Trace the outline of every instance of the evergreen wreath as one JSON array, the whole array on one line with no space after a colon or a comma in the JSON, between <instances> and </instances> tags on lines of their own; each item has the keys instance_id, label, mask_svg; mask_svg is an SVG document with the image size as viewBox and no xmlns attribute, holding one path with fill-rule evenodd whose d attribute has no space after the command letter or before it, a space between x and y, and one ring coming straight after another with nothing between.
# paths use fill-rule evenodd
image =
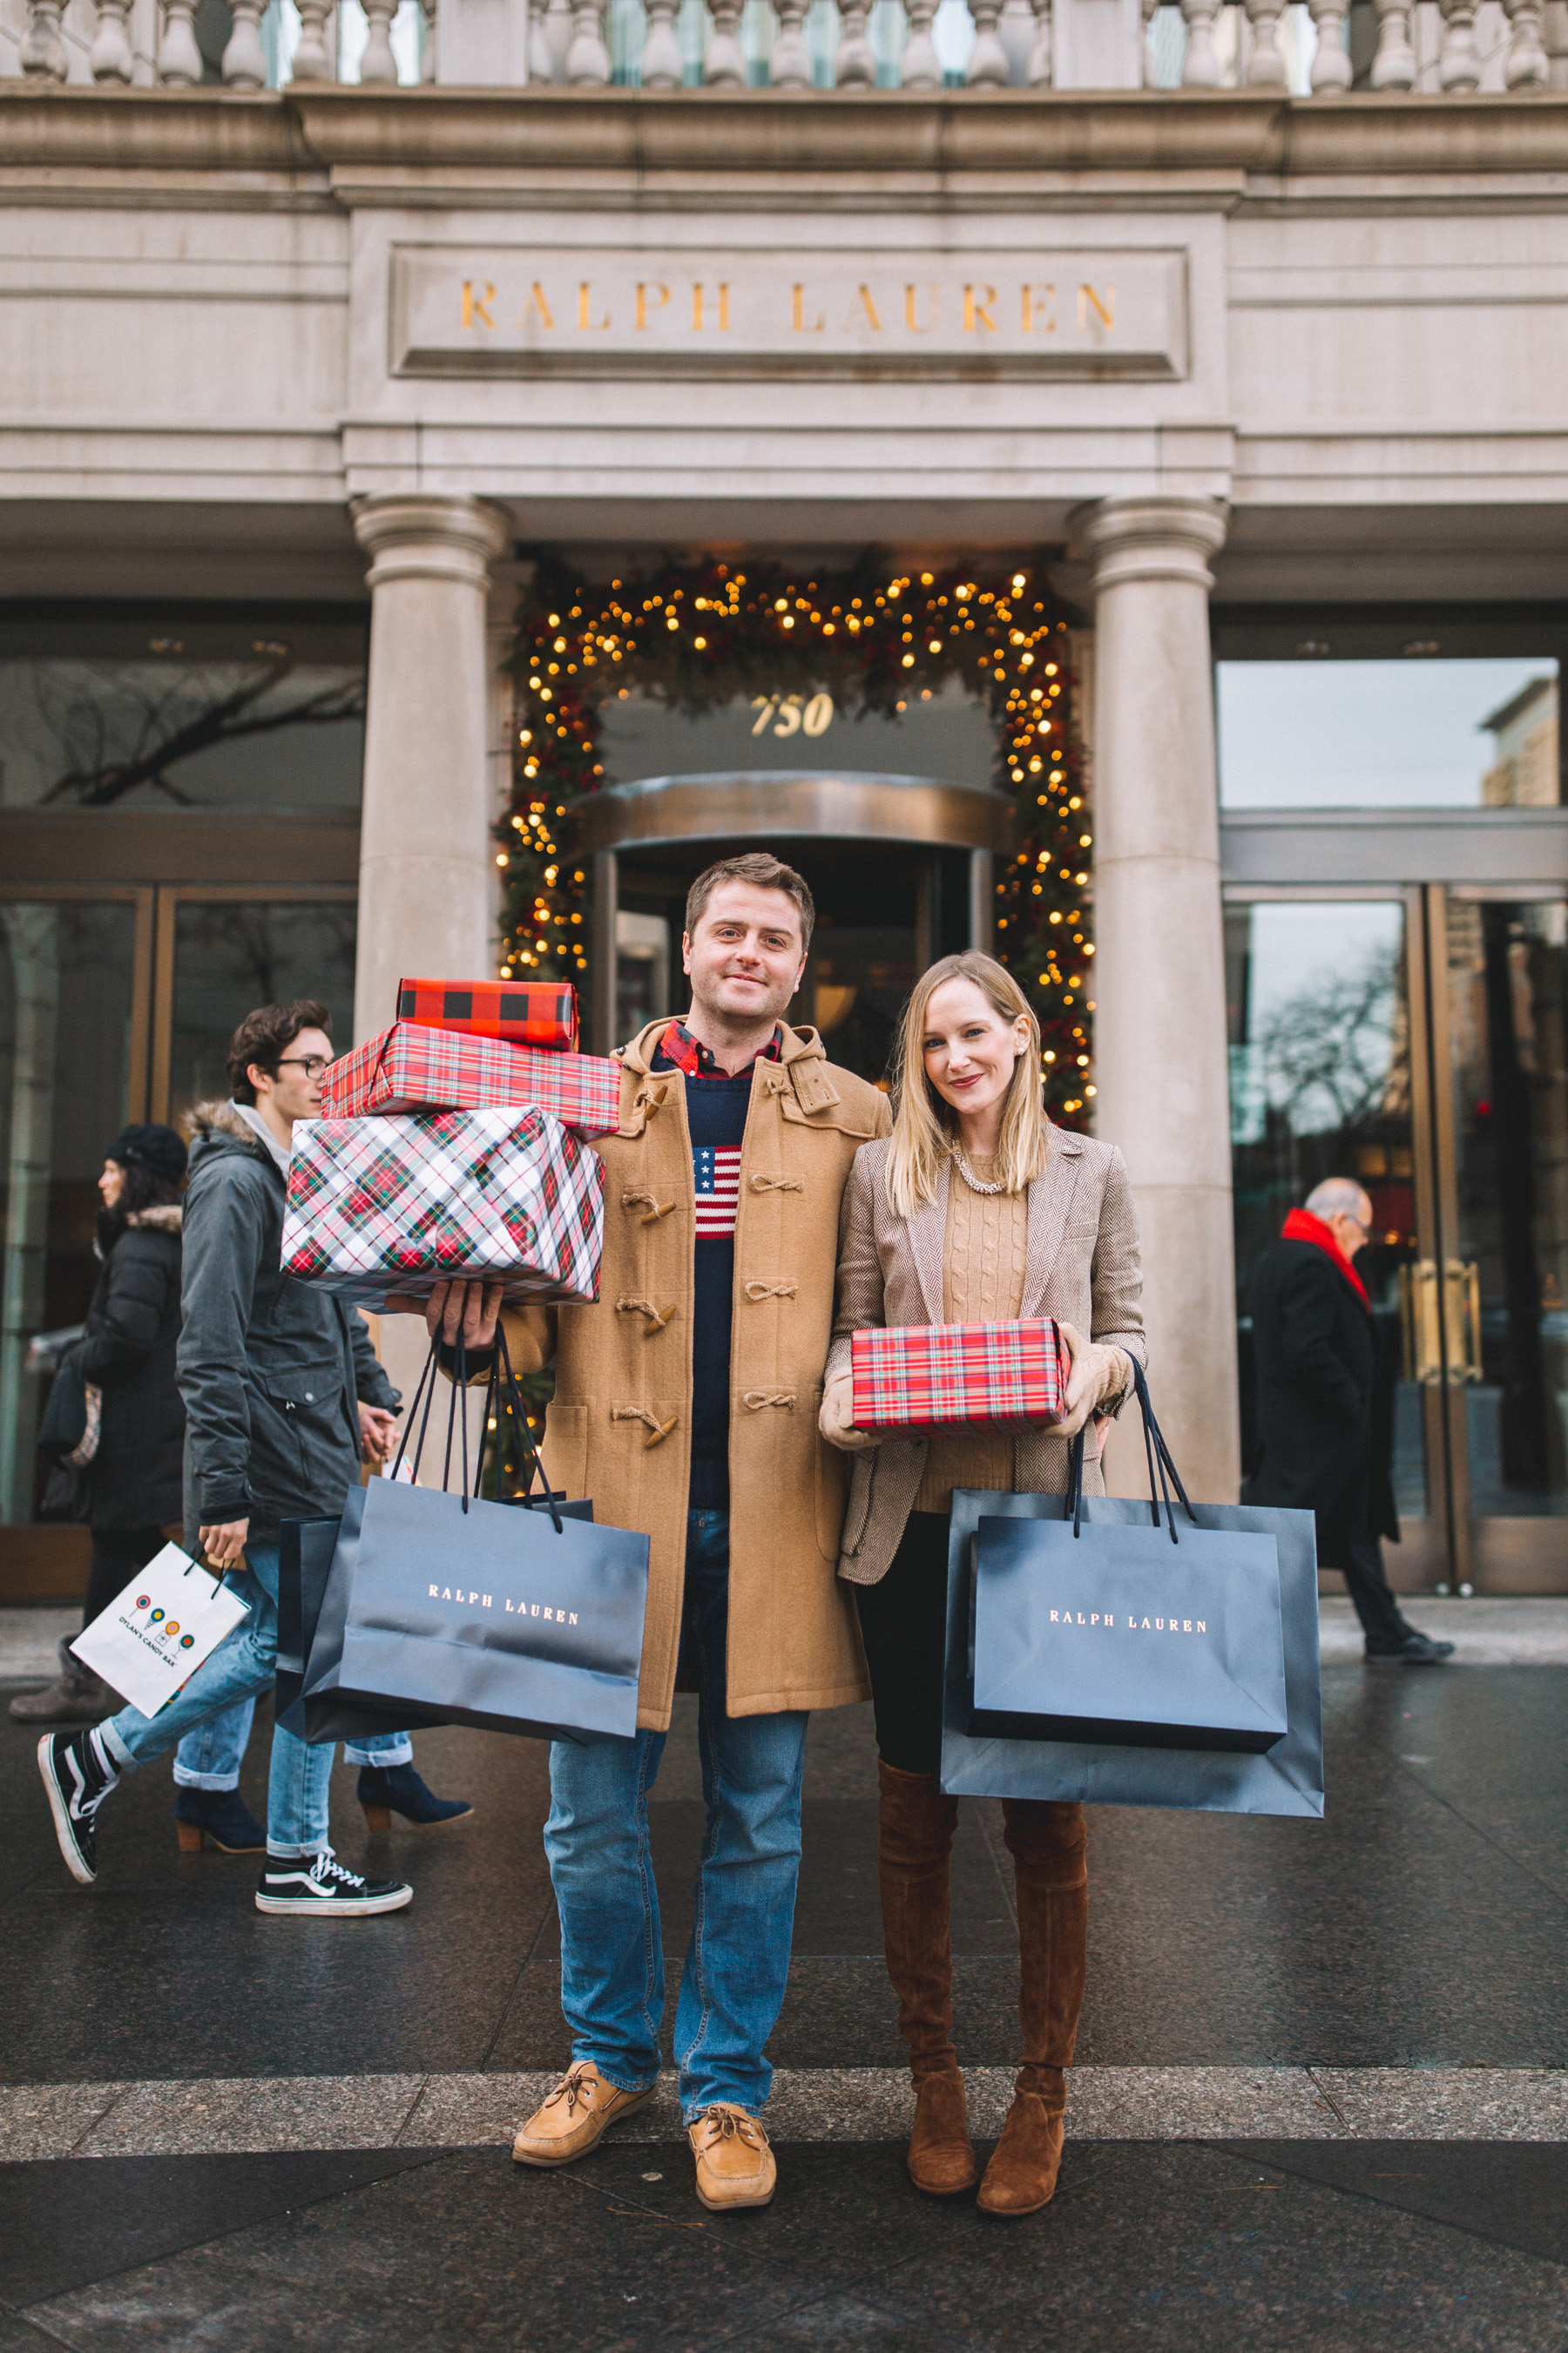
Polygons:
<instances>
[{"instance_id":1,"label":"evergreen wreath","mask_svg":"<svg viewBox=\"0 0 1568 2353\"><path fill-rule=\"evenodd\" d=\"M1046 1099L1053 1119L1080 1124L1094 1090L1089 1077L1093 949L1088 911L1091 842L1081 754L1069 727L1070 674L1067 617L1037 563L990 572L984 565L907 573L868 554L842 572L805 580L772 562L667 561L655 569L595 585L543 553L521 606L510 668L517 688L513 794L498 832L498 864L506 870L501 976L586 981L589 875L560 845L574 803L600 785L599 712L623 687L694 716L752 695L759 673L792 691L827 691L845 715L897 715L914 696L956 679L988 705L996 736L994 783L1016 805L1017 849L1009 862L998 861L995 953L1019 981L1041 1021Z\"/></svg>"}]
</instances>

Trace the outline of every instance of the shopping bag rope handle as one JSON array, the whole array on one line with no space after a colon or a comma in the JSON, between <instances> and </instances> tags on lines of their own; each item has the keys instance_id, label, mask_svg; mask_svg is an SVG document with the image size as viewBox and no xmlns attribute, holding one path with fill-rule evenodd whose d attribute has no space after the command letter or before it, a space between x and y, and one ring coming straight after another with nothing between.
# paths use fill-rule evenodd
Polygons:
<instances>
[{"instance_id":1,"label":"shopping bag rope handle","mask_svg":"<svg viewBox=\"0 0 1568 2353\"><path fill-rule=\"evenodd\" d=\"M453 1345L454 1361L443 1469L443 1491L449 1491L452 1451L457 1424L460 1423L461 1500L465 1514L470 1499L479 1500L490 1424L494 1419L499 1459L500 1405L508 1402L518 1431L527 1475L521 1495L512 1500L526 1509L533 1502L536 1473L556 1533L563 1534L563 1521L529 1430L525 1406L510 1358L503 1324L498 1324L495 1348L486 1388L480 1439L471 1482L469 1479L467 1414L458 1414L458 1399L468 1389L468 1348L460 1329ZM407 1417L391 1476L397 1478L417 1419L419 1430L414 1440L411 1471L416 1480L435 1398L442 1342L438 1330L432 1341Z\"/></svg>"},{"instance_id":2,"label":"shopping bag rope handle","mask_svg":"<svg viewBox=\"0 0 1568 2353\"><path fill-rule=\"evenodd\" d=\"M1140 1408L1150 1487L1152 1522L1159 1528L1163 1500L1173 1545L1178 1542L1173 1491L1195 1526L1195 1515L1152 1409L1146 1377L1142 1365L1129 1353L1134 1388ZM1080 1535L1087 1424L1071 1441L1068 1486L1064 1500L1063 1516L1072 1518L1075 1539Z\"/></svg>"}]
</instances>

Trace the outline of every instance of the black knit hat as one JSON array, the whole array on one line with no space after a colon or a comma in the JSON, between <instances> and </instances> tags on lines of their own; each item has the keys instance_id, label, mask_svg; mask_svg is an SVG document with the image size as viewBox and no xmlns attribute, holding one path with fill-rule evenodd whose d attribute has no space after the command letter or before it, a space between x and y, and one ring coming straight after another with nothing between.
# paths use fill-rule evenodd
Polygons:
<instances>
[{"instance_id":1,"label":"black knit hat","mask_svg":"<svg viewBox=\"0 0 1568 2353\"><path fill-rule=\"evenodd\" d=\"M174 1129L162 1124L132 1124L125 1126L107 1148L106 1157L123 1166L139 1166L170 1183L177 1184L185 1175L187 1155L185 1144Z\"/></svg>"}]
</instances>

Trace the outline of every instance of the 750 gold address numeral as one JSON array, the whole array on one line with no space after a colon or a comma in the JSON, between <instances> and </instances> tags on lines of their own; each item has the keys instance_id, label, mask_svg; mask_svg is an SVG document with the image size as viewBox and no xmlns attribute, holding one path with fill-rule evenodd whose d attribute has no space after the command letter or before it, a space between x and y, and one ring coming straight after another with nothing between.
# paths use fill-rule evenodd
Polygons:
<instances>
[{"instance_id":1,"label":"750 gold address numeral","mask_svg":"<svg viewBox=\"0 0 1568 2353\"><path fill-rule=\"evenodd\" d=\"M788 737L798 731L814 739L826 733L834 717L833 697L823 691L805 699L799 694L781 695L777 693L752 697L752 706L759 714L750 733L756 737L770 730L775 737Z\"/></svg>"}]
</instances>

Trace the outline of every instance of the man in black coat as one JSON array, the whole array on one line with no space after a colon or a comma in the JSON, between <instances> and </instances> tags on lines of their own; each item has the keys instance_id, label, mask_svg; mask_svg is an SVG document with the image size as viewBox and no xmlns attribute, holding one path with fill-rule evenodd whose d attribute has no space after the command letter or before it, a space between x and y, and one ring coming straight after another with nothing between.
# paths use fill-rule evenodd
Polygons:
<instances>
[{"instance_id":1,"label":"man in black coat","mask_svg":"<svg viewBox=\"0 0 1568 2353\"><path fill-rule=\"evenodd\" d=\"M1331 1178L1315 1187L1303 1209L1289 1212L1279 1240L1259 1260L1251 1286L1260 1462L1245 1493L1247 1503L1314 1511L1320 1566L1342 1569L1363 1627L1368 1658L1426 1664L1443 1662L1455 1647L1421 1634L1402 1617L1386 1580L1372 1511L1373 1432L1375 1352L1371 1304L1352 1261L1368 1238L1373 1213L1369 1198L1350 1179Z\"/></svg>"}]
</instances>

